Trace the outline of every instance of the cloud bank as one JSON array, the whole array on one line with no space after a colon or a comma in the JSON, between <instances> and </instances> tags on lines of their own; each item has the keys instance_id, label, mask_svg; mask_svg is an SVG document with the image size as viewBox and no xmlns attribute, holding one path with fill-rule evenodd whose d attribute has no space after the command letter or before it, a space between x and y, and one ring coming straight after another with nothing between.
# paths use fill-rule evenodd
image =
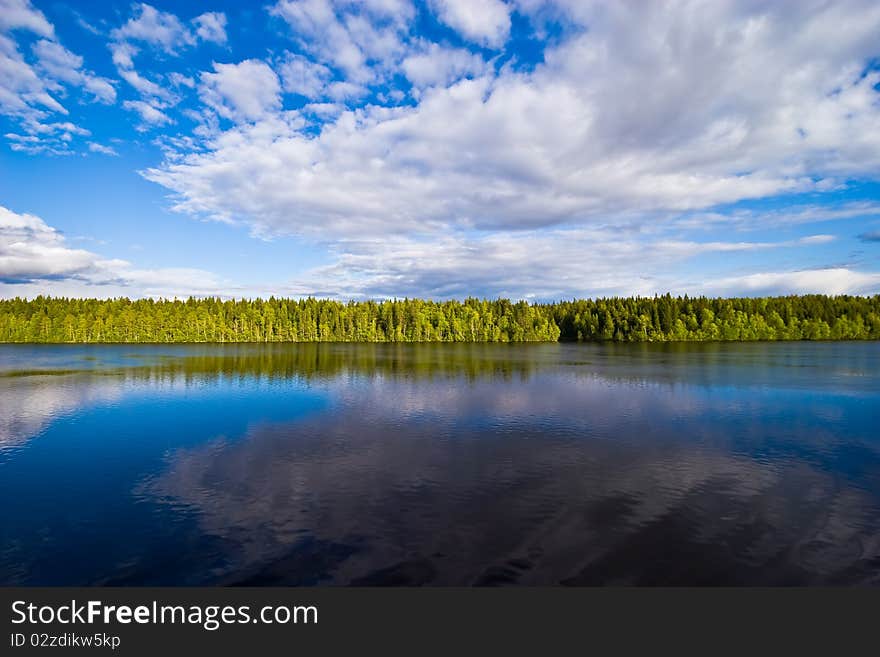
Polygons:
<instances>
[{"instance_id":1,"label":"cloud bank","mask_svg":"<svg viewBox=\"0 0 880 657\"><path fill-rule=\"evenodd\" d=\"M6 297L45 294L106 298L126 295L135 296L167 297L192 295L201 296L219 294L225 283L209 272L185 267L156 269L141 269L124 260L103 257L90 251L71 247L63 235L36 216L16 213L0 205L0 295Z\"/></svg>"}]
</instances>

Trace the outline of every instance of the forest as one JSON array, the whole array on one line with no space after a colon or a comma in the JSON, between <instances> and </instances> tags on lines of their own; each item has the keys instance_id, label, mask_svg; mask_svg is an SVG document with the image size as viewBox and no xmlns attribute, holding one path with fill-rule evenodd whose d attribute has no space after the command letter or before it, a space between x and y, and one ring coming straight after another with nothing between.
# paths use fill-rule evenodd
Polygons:
<instances>
[{"instance_id":1,"label":"forest","mask_svg":"<svg viewBox=\"0 0 880 657\"><path fill-rule=\"evenodd\" d=\"M666 296L615 298L538 303L501 299L493 300L435 301L414 299L342 302L317 299L281 299L223 300L216 298L165 300L119 298L107 300L47 297L0 299L0 343L215 343L256 342L536 342L557 340L636 342L791 340L880 340L880 297L807 295L764 298L715 298Z\"/></svg>"}]
</instances>

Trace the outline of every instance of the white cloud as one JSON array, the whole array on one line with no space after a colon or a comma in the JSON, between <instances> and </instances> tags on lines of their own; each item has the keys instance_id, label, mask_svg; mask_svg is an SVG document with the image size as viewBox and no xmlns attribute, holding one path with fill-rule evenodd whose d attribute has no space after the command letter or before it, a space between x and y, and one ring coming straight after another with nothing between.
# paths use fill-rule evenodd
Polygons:
<instances>
[{"instance_id":1,"label":"white cloud","mask_svg":"<svg viewBox=\"0 0 880 657\"><path fill-rule=\"evenodd\" d=\"M125 42L119 42L115 43L110 43L108 46L111 52L113 64L120 70L132 69L134 66L133 57L138 54L139 50L136 46Z\"/></svg>"},{"instance_id":2,"label":"white cloud","mask_svg":"<svg viewBox=\"0 0 880 657\"><path fill-rule=\"evenodd\" d=\"M98 101L107 104L113 104L116 99L116 91L111 81L82 68L83 64L83 58L71 52L56 42L43 39L34 44L33 49L38 58L39 66L47 75L56 80L81 87Z\"/></svg>"},{"instance_id":3,"label":"white cloud","mask_svg":"<svg viewBox=\"0 0 880 657\"><path fill-rule=\"evenodd\" d=\"M33 296L39 294L109 297L122 295L136 297L207 295L232 296L311 295L344 299L405 296L456 298L472 295L546 300L572 297L662 293L719 294L777 294L813 292L869 294L880 291L880 274L841 268L732 276L708 276L697 284L674 275L677 266L700 256L808 246L813 238L775 242L693 242L657 239L648 235L614 228L523 231L511 234L454 235L421 239L396 236L343 240L332 247L335 263L308 271L287 283L265 281L259 288L236 285L205 271L183 268L141 269L123 260L104 258L89 251L70 247L62 235L39 218L0 208L0 296Z\"/></svg>"},{"instance_id":4,"label":"white cloud","mask_svg":"<svg viewBox=\"0 0 880 657\"><path fill-rule=\"evenodd\" d=\"M134 59L141 51L137 43L145 44L168 55L177 56L182 50L196 45L198 39L223 43L226 39L225 27L227 18L224 13L211 12L200 15L193 20L195 33L174 14L160 11L149 5L141 3L134 5L134 15L120 27L112 30L109 46L113 61L121 78L130 84L142 97L138 102L127 101L124 106L140 113L145 122L138 126L141 130L174 122L162 111L179 104L181 97L162 85L161 77L154 74L152 79L136 70ZM168 80L176 87L192 87L192 79L175 72L168 75Z\"/></svg>"},{"instance_id":5,"label":"white cloud","mask_svg":"<svg viewBox=\"0 0 880 657\"><path fill-rule=\"evenodd\" d=\"M175 86L180 87L195 88L196 84L194 79L190 77L176 72L171 72L168 77L169 79Z\"/></svg>"},{"instance_id":6,"label":"white cloud","mask_svg":"<svg viewBox=\"0 0 880 657\"><path fill-rule=\"evenodd\" d=\"M283 82L284 91L302 95L310 99L318 98L322 95L328 81L332 76L332 72L326 66L312 61L301 55L286 52L286 57L278 68Z\"/></svg>"},{"instance_id":7,"label":"white cloud","mask_svg":"<svg viewBox=\"0 0 880 657\"><path fill-rule=\"evenodd\" d=\"M270 12L287 22L303 48L322 62L341 71L351 83L362 84L380 79L391 70L395 69L407 49L405 42L410 22L416 13L410 2L402 0L355 3L345 0L280 0L270 8Z\"/></svg>"},{"instance_id":8,"label":"white cloud","mask_svg":"<svg viewBox=\"0 0 880 657\"><path fill-rule=\"evenodd\" d=\"M235 64L213 64L214 72L203 72L201 76L200 95L203 101L224 117L236 121L250 121L258 119L281 108L281 87L277 75L265 62L251 59Z\"/></svg>"},{"instance_id":9,"label":"white cloud","mask_svg":"<svg viewBox=\"0 0 880 657\"><path fill-rule=\"evenodd\" d=\"M41 126L41 131L45 132L60 131L66 133L75 134L81 136L88 136L92 133L86 129L69 122L61 122L59 123L54 123Z\"/></svg>"},{"instance_id":10,"label":"white cloud","mask_svg":"<svg viewBox=\"0 0 880 657\"><path fill-rule=\"evenodd\" d=\"M272 116L261 120L262 126L239 126L206 142L204 152L187 154L149 171L146 176L178 193L178 209L240 219L262 234L285 233L335 235L470 229L502 230L663 216L772 195L827 189L834 180L880 176L880 72L862 73L869 59L880 51L875 35L880 28L880 5L855 0L833 4L756 6L730 2L689 5L632 2L571 4L571 17L589 27L545 52L546 63L527 73L508 69L424 92L415 107L367 107L342 113L316 134L303 132ZM340 18L327 2L277 4L273 10L299 26L309 17L318 26ZM847 32L828 31L829 24L847 27Z\"/></svg>"},{"instance_id":11,"label":"white cloud","mask_svg":"<svg viewBox=\"0 0 880 657\"><path fill-rule=\"evenodd\" d=\"M35 135L24 135L13 133L7 133L4 135L8 140L24 143L32 143L39 142L39 137Z\"/></svg>"},{"instance_id":12,"label":"white cloud","mask_svg":"<svg viewBox=\"0 0 880 657\"><path fill-rule=\"evenodd\" d=\"M54 229L35 216L27 214L17 214L0 205L0 281L7 282L29 281L39 278L44 279L63 276L73 276L89 270L95 263L95 257L87 251L66 247L64 238Z\"/></svg>"},{"instance_id":13,"label":"white cloud","mask_svg":"<svg viewBox=\"0 0 880 657\"><path fill-rule=\"evenodd\" d=\"M14 151L32 154L70 155L75 152L69 147L75 136L90 136L89 131L70 122L43 123L35 122L26 124L29 134L8 133L4 135L10 142L10 148Z\"/></svg>"},{"instance_id":14,"label":"white cloud","mask_svg":"<svg viewBox=\"0 0 880 657\"><path fill-rule=\"evenodd\" d=\"M84 66L83 57L67 49L55 39L54 30L43 14L23 0L3 0L0 4L0 113L18 118L27 133L40 136L39 140L14 140L10 147L14 150L32 153L71 154L72 135L81 134L74 130L57 130L58 124L46 124L53 113L67 115L70 111L55 98L66 96L67 87L78 87L86 95L101 103L110 104L115 103L117 93L113 81L95 74ZM112 33L111 51L120 76L146 97L146 101L128 101L124 106L138 111L148 123L163 124L161 108L178 102L174 95L135 71L132 58L139 50L127 40L138 40L171 52L193 40L175 17L159 12L147 5L135 5L136 16ZM14 30L31 32L41 37L33 43L31 49L37 61L29 63L21 53L17 44L7 33Z\"/></svg>"},{"instance_id":15,"label":"white cloud","mask_svg":"<svg viewBox=\"0 0 880 657\"><path fill-rule=\"evenodd\" d=\"M360 98L364 96L368 93L368 89L363 86L346 81L335 81L326 86L325 94L330 100L341 101Z\"/></svg>"},{"instance_id":16,"label":"white cloud","mask_svg":"<svg viewBox=\"0 0 880 657\"><path fill-rule=\"evenodd\" d=\"M67 115L67 111L49 92L49 84L39 76L37 72L22 56L15 42L10 38L0 33L0 113L33 122L44 118L53 112Z\"/></svg>"},{"instance_id":17,"label":"white cloud","mask_svg":"<svg viewBox=\"0 0 880 657\"><path fill-rule=\"evenodd\" d=\"M103 36L104 32L86 19L78 12L72 9L71 12L74 16L77 24L78 25L85 30L90 33L97 36Z\"/></svg>"},{"instance_id":18,"label":"white cloud","mask_svg":"<svg viewBox=\"0 0 880 657\"><path fill-rule=\"evenodd\" d=\"M817 245L826 244L835 240L837 238L833 235L825 234L818 234L816 235L807 236L798 240L798 243L806 245Z\"/></svg>"},{"instance_id":19,"label":"white cloud","mask_svg":"<svg viewBox=\"0 0 880 657\"><path fill-rule=\"evenodd\" d=\"M302 107L301 112L305 114L312 114L319 117L326 118L333 118L338 116L345 110L345 106L337 103L331 103L310 103Z\"/></svg>"},{"instance_id":20,"label":"white cloud","mask_svg":"<svg viewBox=\"0 0 880 657\"><path fill-rule=\"evenodd\" d=\"M78 82L80 73L83 63L83 58L71 52L56 42L42 39L33 44L33 49L39 60L39 65L48 73L57 79L70 82Z\"/></svg>"},{"instance_id":21,"label":"white cloud","mask_svg":"<svg viewBox=\"0 0 880 657\"><path fill-rule=\"evenodd\" d=\"M848 294L880 294L880 273L866 273L840 267L786 272L765 272L725 278L707 282L703 288L707 293L720 295L741 294L756 296L818 293L831 295Z\"/></svg>"},{"instance_id":22,"label":"white cloud","mask_svg":"<svg viewBox=\"0 0 880 657\"><path fill-rule=\"evenodd\" d=\"M89 142L88 147L90 152L113 156L118 156L117 151L111 147L94 142Z\"/></svg>"},{"instance_id":23,"label":"white cloud","mask_svg":"<svg viewBox=\"0 0 880 657\"><path fill-rule=\"evenodd\" d=\"M701 294L715 289L736 295L735 285L690 281L676 273L689 262L699 258L720 261L704 269L707 280L727 280L717 273L731 254L805 247L815 243L818 236L775 242L700 242L668 239L638 232L606 227L593 229L536 230L511 233L429 236L418 238L391 235L381 238L345 239L333 245L334 263L308 272L280 289L287 294L348 298L401 297L462 298L468 296L526 298L535 300L639 294L648 296L667 292ZM855 274L869 280L872 274ZM862 291L863 287L853 286L850 291Z\"/></svg>"},{"instance_id":24,"label":"white cloud","mask_svg":"<svg viewBox=\"0 0 880 657\"><path fill-rule=\"evenodd\" d=\"M147 129L151 126L161 126L173 123L173 119L166 114L159 108L145 101L136 101L128 100L123 103L124 108L135 112L140 115L143 123L138 129L143 130Z\"/></svg>"},{"instance_id":25,"label":"white cloud","mask_svg":"<svg viewBox=\"0 0 880 657\"><path fill-rule=\"evenodd\" d=\"M116 93L109 81L82 69L83 59L66 49L55 41L54 28L42 12L34 8L28 0L0 0L0 113L17 119L25 130L31 133L37 132L35 127L54 113L66 115L68 111L53 94L65 94L63 83L81 87L101 102L111 102ZM32 47L38 59L37 64L28 63L14 38L14 34L27 33L41 37ZM40 146L26 147L20 142L12 145L13 149L31 152L62 152L63 145L45 143L44 139Z\"/></svg>"},{"instance_id":26,"label":"white cloud","mask_svg":"<svg viewBox=\"0 0 880 657\"><path fill-rule=\"evenodd\" d=\"M122 26L112 31L113 39L120 42L133 40L145 42L160 49L169 54L176 54L183 47L194 45L196 39L175 14L160 11L145 3L141 3L134 6L135 14Z\"/></svg>"},{"instance_id":27,"label":"white cloud","mask_svg":"<svg viewBox=\"0 0 880 657\"><path fill-rule=\"evenodd\" d=\"M204 41L209 41L224 45L227 41L226 29L227 19L225 14L221 12L207 12L193 19L193 22L196 26L196 35Z\"/></svg>"},{"instance_id":28,"label":"white cloud","mask_svg":"<svg viewBox=\"0 0 880 657\"><path fill-rule=\"evenodd\" d=\"M133 59L140 51L137 47L127 42L113 42L109 44L112 55L112 59L117 68L119 76L133 87L145 100L139 101L142 105L147 101L153 105L170 106L176 104L179 99L172 93L156 82L143 76L135 69ZM128 101L122 105L128 107L136 107Z\"/></svg>"},{"instance_id":29,"label":"white cloud","mask_svg":"<svg viewBox=\"0 0 880 657\"><path fill-rule=\"evenodd\" d=\"M164 88L157 83L142 76L138 72L133 69L121 69L119 72L120 77L126 81L144 97L161 101L164 104L171 105L176 104L178 98L168 90Z\"/></svg>"},{"instance_id":30,"label":"white cloud","mask_svg":"<svg viewBox=\"0 0 880 657\"><path fill-rule=\"evenodd\" d=\"M84 89L88 92L93 95L96 100L108 104L114 103L116 99L116 91L112 83L109 79L97 76L88 75L84 75L82 82Z\"/></svg>"},{"instance_id":31,"label":"white cloud","mask_svg":"<svg viewBox=\"0 0 880 657\"><path fill-rule=\"evenodd\" d=\"M789 205L780 209L752 210L742 209L724 213L714 212L698 212L673 220L676 225L685 229L699 229L708 230L723 226L733 227L739 230L754 230L765 228L769 225L779 227L831 221L880 216L880 204L874 202L854 201L830 207L819 204L805 205Z\"/></svg>"},{"instance_id":32,"label":"white cloud","mask_svg":"<svg viewBox=\"0 0 880 657\"><path fill-rule=\"evenodd\" d=\"M431 0L431 4L440 20L458 32L465 38L476 43L492 48L501 48L508 38L510 29L510 8L500 0Z\"/></svg>"},{"instance_id":33,"label":"white cloud","mask_svg":"<svg viewBox=\"0 0 880 657\"><path fill-rule=\"evenodd\" d=\"M136 5L132 19L114 31L110 48L119 73L140 95L122 105L141 116L140 129L174 123L169 111L194 84L205 106L183 111L200 124L191 135L166 135L159 141L167 159L144 174L174 193L176 209L247 226L258 236L299 234L328 247L337 261L289 285L288 291L376 294L554 296L695 290L759 289L820 283L789 263L745 271L716 268L698 282L672 277L670 266L710 254L725 256L787 247L814 254L832 235L791 233L791 226L880 214L872 201L824 207L821 202L778 210L718 209L718 205L797 192L823 192L880 175L880 71L869 65L879 54L880 6L868 0L762 4L744 2L556 2L553 10L566 29L533 68L487 61L470 50L413 37L414 8L406 1L280 0L268 11L288 24L299 54L270 55L275 68L258 59L215 65L195 80L179 73L141 74L134 66L140 48L174 55L202 40L224 41L216 27L226 15L205 13L190 23L146 5ZM25 3L0 0L15 10L0 25L46 37L34 46L39 62L29 65L13 40L0 33L0 111L18 117L26 128L7 134L12 148L34 152L70 152L66 145L78 133L47 117L65 112L61 84L80 84L91 94L108 99L113 88L99 88L81 58L51 39L51 26ZM500 3L478 3L433 2L437 16L469 42L496 49L510 36L510 6ZM870 289L874 275L853 264L819 270L848 290ZM728 238L724 230L757 230L769 227L789 231L775 242ZM539 25L548 2L517 2L517 11ZM299 111L284 110L282 90L313 100ZM402 74L414 85L408 102L395 86ZM349 110L342 104L366 98L366 106Z\"/></svg>"},{"instance_id":34,"label":"white cloud","mask_svg":"<svg viewBox=\"0 0 880 657\"><path fill-rule=\"evenodd\" d=\"M38 217L28 214L18 214L0 205L0 297L24 296L31 297L41 294L96 297L105 298L117 296L150 297L199 296L220 294L231 287L229 283L204 270L185 268L142 269L120 259L107 259L87 250L71 248L62 234Z\"/></svg>"},{"instance_id":35,"label":"white cloud","mask_svg":"<svg viewBox=\"0 0 880 657\"><path fill-rule=\"evenodd\" d=\"M359 46L354 42L343 23L337 17L330 0L281 0L270 9L272 13L284 19L294 30L296 34L301 36L308 47L355 79L368 79L370 75L367 69L365 56Z\"/></svg>"},{"instance_id":36,"label":"white cloud","mask_svg":"<svg viewBox=\"0 0 880 657\"><path fill-rule=\"evenodd\" d=\"M476 77L486 74L489 70L489 64L479 56L464 49L456 49L444 47L434 43L429 43L403 60L402 65L403 72L412 83L419 87L438 85L447 85L452 82L468 76Z\"/></svg>"},{"instance_id":37,"label":"white cloud","mask_svg":"<svg viewBox=\"0 0 880 657\"><path fill-rule=\"evenodd\" d=\"M112 39L118 43L138 41L148 44L170 55L178 55L181 50L196 45L198 39L225 45L227 38L226 30L227 18L223 12L205 12L192 20L194 32L173 13L160 11L145 2L133 5L134 15L125 23L111 32Z\"/></svg>"},{"instance_id":38,"label":"white cloud","mask_svg":"<svg viewBox=\"0 0 880 657\"><path fill-rule=\"evenodd\" d=\"M54 28L48 21L43 13L32 6L30 0L0 0L0 31L9 31L19 29L23 29L47 38L54 38Z\"/></svg>"}]
</instances>

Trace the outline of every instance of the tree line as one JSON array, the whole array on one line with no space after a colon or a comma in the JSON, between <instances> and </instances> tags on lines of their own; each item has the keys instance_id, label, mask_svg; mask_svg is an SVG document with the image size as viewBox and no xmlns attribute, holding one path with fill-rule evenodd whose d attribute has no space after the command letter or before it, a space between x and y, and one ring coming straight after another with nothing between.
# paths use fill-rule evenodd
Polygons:
<instances>
[{"instance_id":1,"label":"tree line","mask_svg":"<svg viewBox=\"0 0 880 657\"><path fill-rule=\"evenodd\" d=\"M284 299L222 300L218 298L163 300L118 298L107 300L48 297L0 299L0 342L97 343L350 342L542 342L562 340L634 342L785 340L847 340L880 339L880 297L806 295L765 298L716 298L659 296L564 301L546 304L469 298L463 301L402 300L343 302L315 299Z\"/></svg>"}]
</instances>

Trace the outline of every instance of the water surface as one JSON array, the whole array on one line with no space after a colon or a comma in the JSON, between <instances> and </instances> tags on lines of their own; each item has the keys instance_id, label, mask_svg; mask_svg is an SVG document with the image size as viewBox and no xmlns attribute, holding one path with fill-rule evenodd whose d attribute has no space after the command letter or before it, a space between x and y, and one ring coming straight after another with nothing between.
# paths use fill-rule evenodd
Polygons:
<instances>
[{"instance_id":1,"label":"water surface","mask_svg":"<svg viewBox=\"0 0 880 657\"><path fill-rule=\"evenodd\" d=\"M880 343L726 343L691 345L374 345L96 346L0 346L0 584L180 585L293 585L340 584L454 585L757 584L769 585L880 584Z\"/></svg>"}]
</instances>

